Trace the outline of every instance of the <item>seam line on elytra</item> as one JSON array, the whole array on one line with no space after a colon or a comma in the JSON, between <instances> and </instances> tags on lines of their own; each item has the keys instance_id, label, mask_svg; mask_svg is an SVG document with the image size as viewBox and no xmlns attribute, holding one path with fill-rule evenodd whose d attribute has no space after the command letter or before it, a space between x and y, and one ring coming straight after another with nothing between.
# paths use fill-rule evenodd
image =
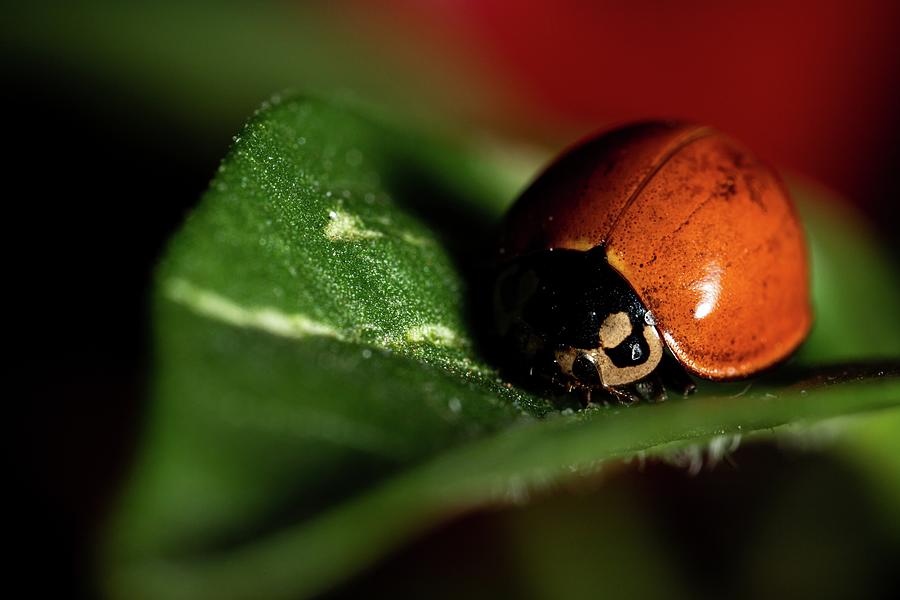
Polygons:
<instances>
[{"instance_id":1,"label":"seam line on elytra","mask_svg":"<svg viewBox=\"0 0 900 600\"><path fill-rule=\"evenodd\" d=\"M639 184L629 197L605 235L603 237L601 245L605 246L630 207L659 172L674 156L686 147L696 141L709 136L714 132L710 127L699 127L673 145L673 147L666 152L659 161Z\"/></svg>"}]
</instances>

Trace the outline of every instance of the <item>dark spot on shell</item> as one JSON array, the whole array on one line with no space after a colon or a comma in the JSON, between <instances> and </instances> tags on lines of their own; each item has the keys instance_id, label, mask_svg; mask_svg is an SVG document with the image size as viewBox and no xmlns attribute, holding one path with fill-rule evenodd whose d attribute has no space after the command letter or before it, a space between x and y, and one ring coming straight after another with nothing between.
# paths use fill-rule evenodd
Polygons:
<instances>
[{"instance_id":1,"label":"dark spot on shell","mask_svg":"<svg viewBox=\"0 0 900 600\"><path fill-rule=\"evenodd\" d=\"M736 183L734 176L729 174L724 180L718 182L714 194L727 200L732 199L737 193Z\"/></svg>"},{"instance_id":2,"label":"dark spot on shell","mask_svg":"<svg viewBox=\"0 0 900 600\"><path fill-rule=\"evenodd\" d=\"M759 188L759 182L751 173L744 173L743 178L744 182L749 192L751 201L765 211L768 209L762 201L762 199Z\"/></svg>"}]
</instances>

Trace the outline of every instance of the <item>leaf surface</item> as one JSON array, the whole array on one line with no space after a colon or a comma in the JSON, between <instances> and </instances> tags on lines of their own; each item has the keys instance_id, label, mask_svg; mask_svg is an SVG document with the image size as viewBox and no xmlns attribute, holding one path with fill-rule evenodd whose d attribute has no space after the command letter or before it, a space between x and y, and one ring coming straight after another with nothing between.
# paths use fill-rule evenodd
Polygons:
<instances>
[{"instance_id":1,"label":"leaf surface","mask_svg":"<svg viewBox=\"0 0 900 600\"><path fill-rule=\"evenodd\" d=\"M652 455L697 457L697 448L719 454L733 435L765 435L829 418L879 411L895 415L900 398L898 315L875 311L898 298L892 267L862 232L814 193L799 193L810 234L818 321L810 341L794 361L756 382L702 384L696 396L659 405L572 410L571 402L534 394L505 381L484 352L480 249L490 243L491 227L513 197L509 181L525 181L481 154L396 129L336 104L294 97L266 104L240 133L201 202L171 244L159 269L155 304L156 374L145 436L133 474L110 526L103 566L110 594L123 597L304 597L327 590L443 518L488 503L525 501L531 493L565 478L595 473L613 462ZM870 362L842 366L835 361Z\"/></svg>"}]
</instances>

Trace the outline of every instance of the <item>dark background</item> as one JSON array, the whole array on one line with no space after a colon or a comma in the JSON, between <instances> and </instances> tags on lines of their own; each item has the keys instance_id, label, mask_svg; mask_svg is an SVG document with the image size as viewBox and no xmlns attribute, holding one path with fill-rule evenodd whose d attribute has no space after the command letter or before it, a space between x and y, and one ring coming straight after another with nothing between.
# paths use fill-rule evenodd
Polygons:
<instances>
[{"instance_id":1,"label":"dark background","mask_svg":"<svg viewBox=\"0 0 900 600\"><path fill-rule=\"evenodd\" d=\"M169 236L198 199L243 119L269 94L289 86L319 90L349 90L424 122L463 123L472 134L512 137L551 151L607 123L653 116L678 116L711 123L745 141L755 152L791 172L826 184L873 221L896 255L895 217L900 137L898 78L900 5L888 1L756 3L753 8L712 1L635 3L632 7L571 1L522 6L498 0L438 3L393 0L389 2L344 2L324 10L297 2L233 9L234 17L205 18L219 9L199 2L190 12L194 46L185 46L183 63L164 64L181 30L166 21L167 7L154 9L148 22L145 8L107 10L103 3L4 7L2 59L6 205L13 210L6 222L10 283L14 393L9 396L14 468L25 476L11 486L18 575L35 591L69 590L70 594L91 597L91 538L131 454L147 392L149 358L149 297L153 268ZM772 447L739 452L740 480L728 465L692 480L677 468L654 466L649 477L624 474L612 484L645 502L664 493L672 497L673 512L660 515L658 526L691 543L686 550L699 556L720 528L703 528L712 519L737 538L751 534L741 522L747 507L765 505L767 493L754 484L773 476L791 477L805 459ZM399 573L429 573L462 547L489 562L491 532L541 512L537 508L475 515L449 525L341 592L387 589ZM850 485L829 488L850 515L844 534L872 557L873 575L896 587L889 569L893 550L860 508ZM736 585L728 557L711 557L720 578L703 573L703 559L683 559L699 585L711 594ZM591 502L589 489L545 500L552 508ZM814 471L841 481L840 465L816 462ZM448 574L481 579L475 559ZM128 35L148 28L160 50ZM250 35L241 32L251 13L263 14ZM254 77L254 65L274 61L281 65ZM313 28L326 42L295 41ZM346 45L362 67L332 49ZM171 8L171 21L183 23L186 9ZM202 60L194 56L204 44L212 48ZM231 72L231 50L243 57ZM275 45L258 49L259 39Z\"/></svg>"}]
</instances>

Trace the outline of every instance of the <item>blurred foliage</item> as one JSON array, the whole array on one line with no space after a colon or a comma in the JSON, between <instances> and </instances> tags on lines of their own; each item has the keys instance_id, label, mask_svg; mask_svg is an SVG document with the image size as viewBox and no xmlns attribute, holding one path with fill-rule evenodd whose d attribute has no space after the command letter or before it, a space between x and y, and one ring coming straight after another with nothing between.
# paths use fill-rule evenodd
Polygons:
<instances>
[{"instance_id":1,"label":"blurred foliage","mask_svg":"<svg viewBox=\"0 0 900 600\"><path fill-rule=\"evenodd\" d=\"M723 458L734 438L811 440L825 428L848 435L885 426L881 435L895 438L900 393L898 315L884 307L896 306L897 278L869 239L814 190L799 193L813 248L817 326L809 343L795 360L757 382L701 385L695 397L654 406L573 408L572 399L536 395L506 382L488 360L479 309L480 245L530 173L502 152L483 153L403 130L337 102L277 97L256 113L238 136L203 199L171 244L157 275L154 396L140 456L116 514L111 518L101 570L108 591L115 597L305 597L332 588L442 520L483 505L526 503L534 494L569 481L589 481L626 461L655 457L692 468ZM540 508L512 531L514 550L536 597L552 597L552 591L602 584L585 553L598 556L608 568L643 557L648 578L631 582L633 595L681 589L681 576L668 566L651 530L612 494L607 522ZM896 466L896 454L866 443L843 442L850 463L859 458L872 470ZM773 513L774 532L806 501L801 498ZM875 366L834 366L836 360L879 360ZM549 563L541 546L552 543L562 553ZM897 497L896 476L878 483Z\"/></svg>"},{"instance_id":2,"label":"blurred foliage","mask_svg":"<svg viewBox=\"0 0 900 600\"><path fill-rule=\"evenodd\" d=\"M461 113L465 108L486 104L487 86L451 85L464 77L460 66L439 58L436 53L404 52L404 39L396 38L386 45L370 38L372 32L356 23L347 2L241 1L218 2L213 0L113 2L106 0L84 0L64 3L38 0L6 7L6 16L0 23L0 43L10 55L30 61L39 68L73 73L87 89L81 90L107 106L130 105L155 118L173 119L192 137L219 139L223 132L233 131L261 99L280 89L312 89L361 98L373 103L401 110L406 119L434 117L436 113Z\"/></svg>"},{"instance_id":3,"label":"blurred foliage","mask_svg":"<svg viewBox=\"0 0 900 600\"><path fill-rule=\"evenodd\" d=\"M824 361L841 361L873 356L896 357L900 354L900 312L900 289L897 272L889 254L879 245L868 227L855 215L850 207L819 186L808 182L797 181L792 185L793 195L806 228L813 272L813 292L816 323L811 335L799 353L799 360Z\"/></svg>"}]
</instances>

